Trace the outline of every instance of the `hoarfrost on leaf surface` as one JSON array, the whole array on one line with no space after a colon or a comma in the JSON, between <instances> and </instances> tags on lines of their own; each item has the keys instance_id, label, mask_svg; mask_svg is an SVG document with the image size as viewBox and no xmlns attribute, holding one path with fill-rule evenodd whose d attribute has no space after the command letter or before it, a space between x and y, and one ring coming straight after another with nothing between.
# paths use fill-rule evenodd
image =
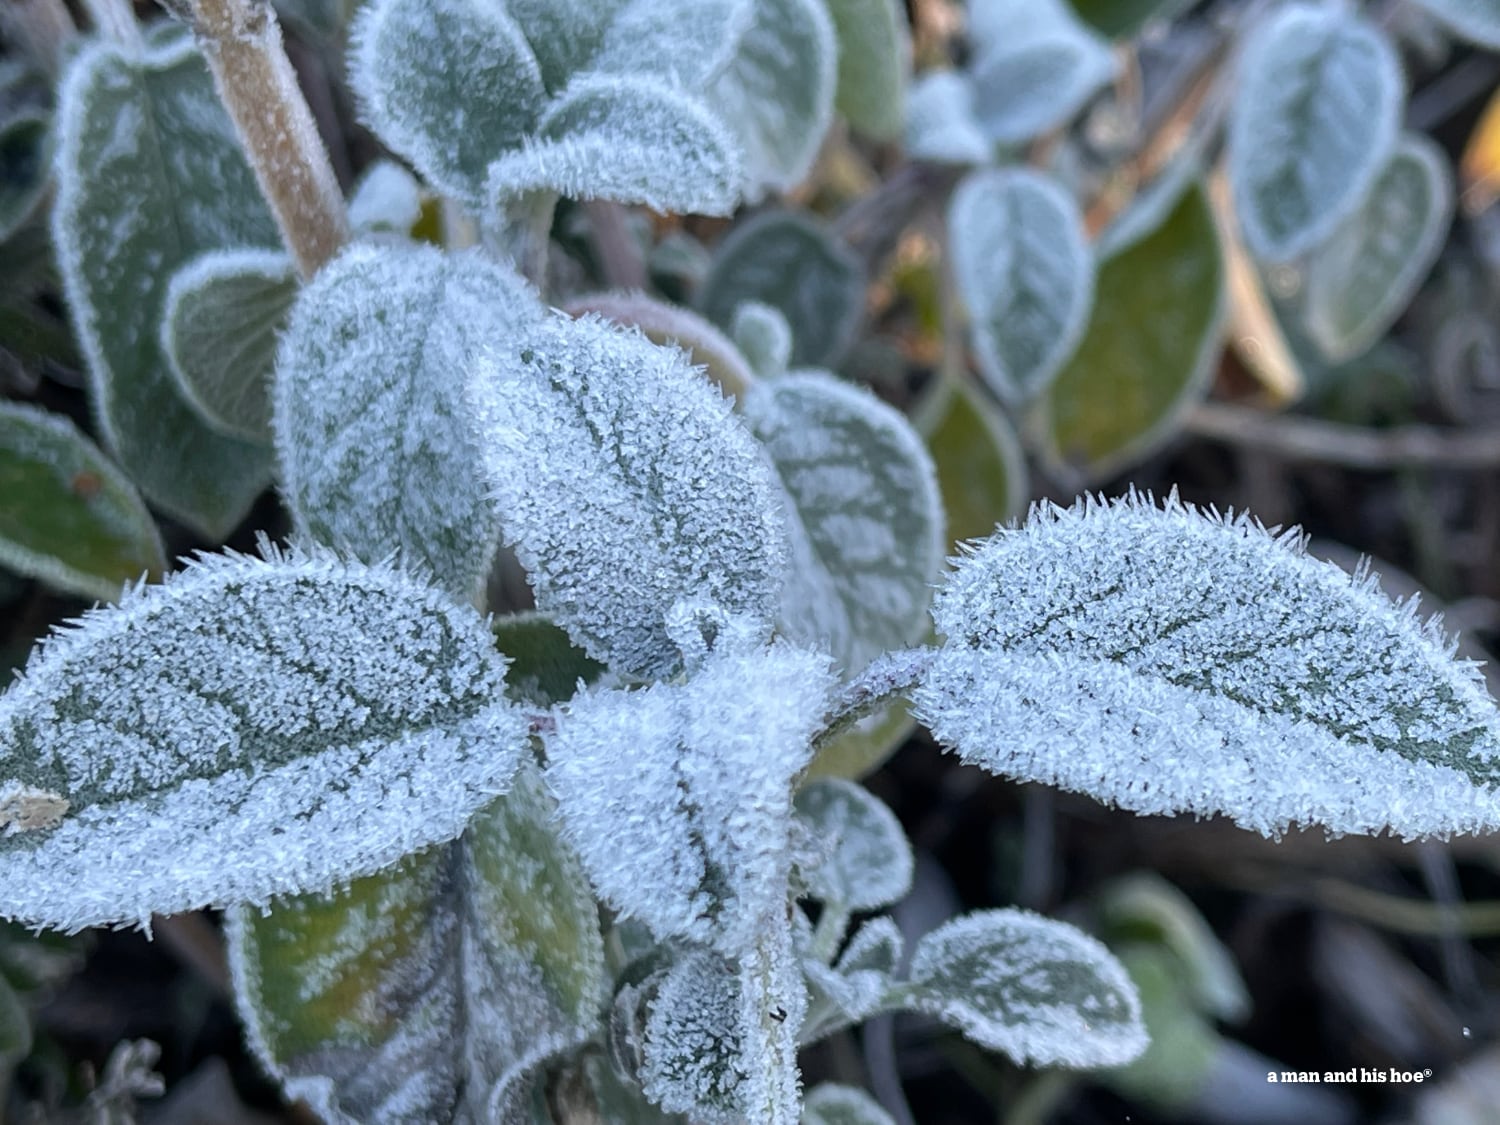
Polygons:
<instances>
[{"instance_id":1,"label":"hoarfrost on leaf surface","mask_svg":"<svg viewBox=\"0 0 1500 1125\"><path fill-rule=\"evenodd\" d=\"M741 303L734 312L731 328L734 343L758 377L773 378L785 374L791 362L793 341L790 325L780 309L757 300L748 300Z\"/></svg>"},{"instance_id":2,"label":"hoarfrost on leaf surface","mask_svg":"<svg viewBox=\"0 0 1500 1125\"><path fill-rule=\"evenodd\" d=\"M840 779L824 779L809 784L798 793L795 802L797 815L825 851L821 861L802 871L810 897L856 911L868 911L889 905L904 897L911 888L914 861L910 845L893 812L860 785Z\"/></svg>"},{"instance_id":3,"label":"hoarfrost on leaf surface","mask_svg":"<svg viewBox=\"0 0 1500 1125\"><path fill-rule=\"evenodd\" d=\"M806 1045L845 1027L864 1021L892 1006L896 987L893 979L898 967L903 946L902 934L893 919L884 915L867 922L859 928L836 963L830 967L817 957L803 954L802 968L813 988L807 1021L800 1034L801 1042Z\"/></svg>"},{"instance_id":4,"label":"hoarfrost on leaf surface","mask_svg":"<svg viewBox=\"0 0 1500 1125\"><path fill-rule=\"evenodd\" d=\"M481 617L397 571L344 562L322 553L259 561L240 556L206 556L163 585L140 589L113 608L91 612L43 644L0 702L0 784L56 795L69 806L59 825L46 831L0 831L0 915L59 929L143 923L152 915L322 890L390 864L419 848L455 837L472 814L505 788L526 739L525 720L502 699L504 664Z\"/></svg>"},{"instance_id":5,"label":"hoarfrost on leaf surface","mask_svg":"<svg viewBox=\"0 0 1500 1125\"><path fill-rule=\"evenodd\" d=\"M1322 824L1335 833L1393 831L1405 837L1487 830L1500 824L1500 721L1474 667L1457 659L1436 626L1384 598L1367 575L1354 576L1306 556L1298 536L1270 534L1247 519L1205 515L1171 497L1163 508L1133 495L1111 504L1087 499L1068 510L1038 506L1025 526L999 533L962 560L935 601L934 618L948 640L913 699L940 741L993 772L1062 786L1136 812L1227 815L1244 827L1275 835L1294 822Z\"/></svg>"}]
</instances>

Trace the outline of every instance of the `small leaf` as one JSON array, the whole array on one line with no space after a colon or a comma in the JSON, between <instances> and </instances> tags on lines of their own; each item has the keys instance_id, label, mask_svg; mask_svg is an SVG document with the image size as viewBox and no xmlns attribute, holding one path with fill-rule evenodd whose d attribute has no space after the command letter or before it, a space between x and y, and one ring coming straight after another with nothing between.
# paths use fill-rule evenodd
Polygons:
<instances>
[{"instance_id":1,"label":"small leaf","mask_svg":"<svg viewBox=\"0 0 1500 1125\"><path fill-rule=\"evenodd\" d=\"M1135 497L1109 504L1087 500L1067 510L1039 506L1026 526L998 534L960 564L937 599L933 616L948 641L914 700L939 740L988 770L1064 787L1140 813L1225 814L1245 828L1276 835L1292 823L1321 824L1334 833L1394 832L1405 837L1485 830L1500 823L1500 720L1474 666L1456 660L1438 630L1377 592L1371 579L1307 558L1296 535L1273 536L1245 519L1209 518L1171 498L1163 510Z\"/></svg>"},{"instance_id":2,"label":"small leaf","mask_svg":"<svg viewBox=\"0 0 1500 1125\"><path fill-rule=\"evenodd\" d=\"M795 803L798 818L805 823L824 852L821 861L803 873L810 897L856 911L871 911L901 900L911 888L914 862L910 844L894 814L864 788L852 782L830 779L809 784L798 793Z\"/></svg>"},{"instance_id":3,"label":"small leaf","mask_svg":"<svg viewBox=\"0 0 1500 1125\"><path fill-rule=\"evenodd\" d=\"M1495 0L1416 0L1417 4L1450 28L1459 36L1481 46L1491 49L1500 49L1500 4Z\"/></svg>"},{"instance_id":4,"label":"small leaf","mask_svg":"<svg viewBox=\"0 0 1500 1125\"><path fill-rule=\"evenodd\" d=\"M944 378L919 408L914 420L933 458L940 493L943 499L950 547L989 535L1001 523L1022 514L1029 492L1027 469L1019 439L1003 415L966 379Z\"/></svg>"},{"instance_id":5,"label":"small leaf","mask_svg":"<svg viewBox=\"0 0 1500 1125\"><path fill-rule=\"evenodd\" d=\"M897 1004L898 988L893 979L898 967L903 945L900 929L890 917L882 916L865 923L860 927L835 965L829 966L808 950L802 952L801 966L811 987L809 1014L798 1037L804 1046L852 1025L862 1022Z\"/></svg>"},{"instance_id":6,"label":"small leaf","mask_svg":"<svg viewBox=\"0 0 1500 1125\"><path fill-rule=\"evenodd\" d=\"M567 302L564 310L575 317L592 313L625 327L637 327L652 343L677 347L686 352L693 363L704 367L709 378L727 395L741 395L756 377L740 349L717 328L695 312L639 293L598 293L575 298Z\"/></svg>"},{"instance_id":7,"label":"small leaf","mask_svg":"<svg viewBox=\"0 0 1500 1125\"><path fill-rule=\"evenodd\" d=\"M1290 260L1320 243L1359 205L1386 162L1396 141L1405 94L1397 53L1382 32L1340 8L1296 3L1278 9L1252 34L1240 60L1240 77L1228 129L1228 172L1246 241L1257 256L1275 262Z\"/></svg>"},{"instance_id":8,"label":"small leaf","mask_svg":"<svg viewBox=\"0 0 1500 1125\"><path fill-rule=\"evenodd\" d=\"M532 612L496 618L492 626L500 651L510 657L512 662L507 677L509 694L512 698L543 707L549 707L572 698L583 684L592 684L605 673L605 668L572 645L565 631L544 614Z\"/></svg>"},{"instance_id":9,"label":"small leaf","mask_svg":"<svg viewBox=\"0 0 1500 1125\"><path fill-rule=\"evenodd\" d=\"M652 77L585 76L574 81L544 112L535 134L519 150L500 156L490 167L488 190L491 203L502 207L533 191L553 191L575 199L599 199L644 204L657 211L728 215L739 202L744 171L733 138L699 100Z\"/></svg>"},{"instance_id":10,"label":"small leaf","mask_svg":"<svg viewBox=\"0 0 1500 1125\"><path fill-rule=\"evenodd\" d=\"M72 594L107 601L120 597L122 587L147 575L157 577L166 569L163 548L155 524L130 482L71 422L57 415L22 404L0 403L0 564Z\"/></svg>"},{"instance_id":11,"label":"small leaf","mask_svg":"<svg viewBox=\"0 0 1500 1125\"><path fill-rule=\"evenodd\" d=\"M760 0L754 6L753 21L741 37L734 57L709 85L708 99L739 138L751 187L767 186L781 191L789 190L807 178L832 118L837 81L838 46L832 22L822 0Z\"/></svg>"},{"instance_id":12,"label":"small leaf","mask_svg":"<svg viewBox=\"0 0 1500 1125\"><path fill-rule=\"evenodd\" d=\"M50 115L39 109L29 108L7 116L0 123L0 242L7 240L31 217L44 197L49 185L54 143Z\"/></svg>"},{"instance_id":13,"label":"small leaf","mask_svg":"<svg viewBox=\"0 0 1500 1125\"><path fill-rule=\"evenodd\" d=\"M189 38L175 37L136 60L108 42L94 42L74 56L61 87L53 233L66 297L85 354L102 440L149 501L211 538L220 539L239 523L270 478L270 455L264 448L224 437L207 428L179 396L159 344L159 326L172 273L200 253L232 247L280 248L280 238L207 70Z\"/></svg>"},{"instance_id":14,"label":"small leaf","mask_svg":"<svg viewBox=\"0 0 1500 1125\"><path fill-rule=\"evenodd\" d=\"M541 70L528 42L503 5L485 0L376 0L363 8L351 31L350 79L372 128L386 145L409 161L433 185L477 209L486 206L490 163L514 148L536 127L546 101Z\"/></svg>"},{"instance_id":15,"label":"small leaf","mask_svg":"<svg viewBox=\"0 0 1500 1125\"><path fill-rule=\"evenodd\" d=\"M1093 312L1083 339L1043 400L1046 431L1053 456L1095 480L1138 460L1170 436L1180 415L1206 392L1220 345L1220 327L1225 306L1223 263L1213 218L1203 189L1195 186L1182 196L1159 227L1100 263Z\"/></svg>"},{"instance_id":16,"label":"small leaf","mask_svg":"<svg viewBox=\"0 0 1500 1125\"><path fill-rule=\"evenodd\" d=\"M838 61L835 107L856 129L876 139L893 140L901 135L904 124L904 99L909 70L910 45L904 7L895 0L826 0L837 38Z\"/></svg>"},{"instance_id":17,"label":"small leaf","mask_svg":"<svg viewBox=\"0 0 1500 1125\"><path fill-rule=\"evenodd\" d=\"M511 792L476 817L458 842L409 858L394 869L363 878L331 897L305 896L282 902L264 916L243 907L230 913L227 930L236 1001L255 1052L292 1098L304 1098L327 1120L370 1124L418 1121L478 1122L511 1120L536 1064L578 1045L595 1031L605 999L604 953L595 907L575 858L552 834L553 806L534 767L523 767Z\"/></svg>"},{"instance_id":18,"label":"small leaf","mask_svg":"<svg viewBox=\"0 0 1500 1125\"><path fill-rule=\"evenodd\" d=\"M866 922L856 931L836 965L837 970L847 976L859 973L877 973L890 976L898 970L904 948L904 939L895 921L886 915Z\"/></svg>"},{"instance_id":19,"label":"small leaf","mask_svg":"<svg viewBox=\"0 0 1500 1125\"><path fill-rule=\"evenodd\" d=\"M824 1082L817 1086L806 1095L801 1120L802 1125L895 1125L894 1119L866 1092L855 1087Z\"/></svg>"},{"instance_id":20,"label":"small leaf","mask_svg":"<svg viewBox=\"0 0 1500 1125\"><path fill-rule=\"evenodd\" d=\"M421 185L403 166L391 160L381 159L371 164L361 176L352 193L348 206L347 217L352 230L364 233L380 232L409 236L422 218L424 200Z\"/></svg>"},{"instance_id":21,"label":"small leaf","mask_svg":"<svg viewBox=\"0 0 1500 1125\"><path fill-rule=\"evenodd\" d=\"M1197 1010L1183 983L1183 964L1172 952L1159 945L1131 943L1115 948L1116 955L1126 969L1141 998L1142 1020L1151 1039L1146 1051L1128 1066L1104 1071L1099 1078L1131 1100L1158 1109L1171 1118L1189 1117L1213 1082L1224 1042L1209 1020Z\"/></svg>"},{"instance_id":22,"label":"small leaf","mask_svg":"<svg viewBox=\"0 0 1500 1125\"><path fill-rule=\"evenodd\" d=\"M161 330L161 345L180 393L212 428L243 441L271 443L270 384L274 371L277 340L299 285L292 259L280 252L232 250L199 255L174 274L167 292Z\"/></svg>"},{"instance_id":23,"label":"small leaf","mask_svg":"<svg viewBox=\"0 0 1500 1125\"><path fill-rule=\"evenodd\" d=\"M905 141L906 153L911 159L948 164L985 164L993 157L993 146L981 127L975 113L973 87L966 72L936 71L925 74L915 82L908 96Z\"/></svg>"},{"instance_id":24,"label":"small leaf","mask_svg":"<svg viewBox=\"0 0 1500 1125\"><path fill-rule=\"evenodd\" d=\"M521 332L475 367L468 394L480 437L483 461L506 536L531 577L539 608L551 613L589 655L626 673L644 677L668 674L681 661L665 629L665 615L683 597L711 599L733 614L746 614L769 630L785 569L785 537L776 485L759 449L717 392L676 352L591 319L573 321L558 316Z\"/></svg>"},{"instance_id":25,"label":"small leaf","mask_svg":"<svg viewBox=\"0 0 1500 1125\"><path fill-rule=\"evenodd\" d=\"M480 352L510 341L524 322L542 316L538 303L514 273L476 253L449 255L429 246L356 244L322 269L297 300L277 361L274 419L284 496L301 533L372 563L396 553L427 570L458 599L471 599L484 579L500 536L497 517L488 501L480 470L481 456L463 396L465 381Z\"/></svg>"},{"instance_id":26,"label":"small leaf","mask_svg":"<svg viewBox=\"0 0 1500 1125\"><path fill-rule=\"evenodd\" d=\"M788 211L769 211L737 226L718 246L697 303L711 321L731 331L738 308L746 301L756 301L781 311L790 326L793 340L791 366L834 367L853 341L862 320L866 282L864 268L850 249L827 228L806 215Z\"/></svg>"},{"instance_id":27,"label":"small leaf","mask_svg":"<svg viewBox=\"0 0 1500 1125\"><path fill-rule=\"evenodd\" d=\"M1454 192L1446 157L1435 143L1420 134L1409 134L1400 143L1360 207L1311 258L1307 266L1305 323L1310 336L1330 362L1343 362L1367 351L1386 331L1409 302L1442 247L1453 214Z\"/></svg>"},{"instance_id":28,"label":"small leaf","mask_svg":"<svg viewBox=\"0 0 1500 1125\"><path fill-rule=\"evenodd\" d=\"M981 372L994 391L1012 405L1026 401L1044 389L1076 346L1086 326L1094 287L1094 268L1080 213L1072 199L1049 178L1025 168L972 172L954 193L948 213L948 243L957 288L970 313L970 332Z\"/></svg>"},{"instance_id":29,"label":"small leaf","mask_svg":"<svg viewBox=\"0 0 1500 1125\"><path fill-rule=\"evenodd\" d=\"M488 626L476 613L390 569L364 567L317 554L259 561L240 556L205 556L164 585L143 588L110 609L92 612L44 644L0 701L0 803L37 790L67 805L56 828L0 828L0 915L65 931L100 925L145 924L151 915L243 902L263 905L272 895L315 892L386 866L420 847L456 837L470 816L503 789L525 743L525 722L501 697L504 660L495 652Z\"/></svg>"},{"instance_id":30,"label":"small leaf","mask_svg":"<svg viewBox=\"0 0 1500 1125\"><path fill-rule=\"evenodd\" d=\"M803 371L754 385L745 397L743 409L752 431L762 442L785 490L790 564L777 621L783 634L797 643L830 651L847 676L858 672L879 654L917 640L925 631L925 612L932 584L942 567L945 544L942 505L930 456L905 417L867 392L823 372Z\"/></svg>"},{"instance_id":31,"label":"small leaf","mask_svg":"<svg viewBox=\"0 0 1500 1125\"><path fill-rule=\"evenodd\" d=\"M731 329L735 345L746 359L757 376L764 378L774 378L785 374L791 362L793 343L791 328L782 312L773 306L752 300L741 303L735 311Z\"/></svg>"},{"instance_id":32,"label":"small leaf","mask_svg":"<svg viewBox=\"0 0 1500 1125\"><path fill-rule=\"evenodd\" d=\"M916 946L904 1005L943 1020L980 1045L1004 1053L1019 1064L1083 1068L1122 1065L1141 1055L1147 1044L1138 995L1125 970L1103 945L1074 927L1021 910L991 910L964 915L927 934Z\"/></svg>"}]
</instances>

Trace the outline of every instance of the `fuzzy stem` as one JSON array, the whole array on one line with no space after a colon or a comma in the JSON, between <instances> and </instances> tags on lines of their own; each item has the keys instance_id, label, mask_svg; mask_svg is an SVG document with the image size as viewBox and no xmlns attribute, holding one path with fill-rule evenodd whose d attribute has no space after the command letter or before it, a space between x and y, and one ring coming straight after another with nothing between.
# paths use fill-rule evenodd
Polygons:
<instances>
[{"instance_id":1,"label":"fuzzy stem","mask_svg":"<svg viewBox=\"0 0 1500 1125\"><path fill-rule=\"evenodd\" d=\"M214 75L219 95L236 127L260 187L275 216L283 238L304 279L309 278L336 253L347 237L343 198L327 152L283 46L280 29L268 0L186 0L195 34Z\"/></svg>"},{"instance_id":2,"label":"fuzzy stem","mask_svg":"<svg viewBox=\"0 0 1500 1125\"><path fill-rule=\"evenodd\" d=\"M84 4L94 28L103 36L135 56L143 54L144 44L130 0L83 0Z\"/></svg>"},{"instance_id":3,"label":"fuzzy stem","mask_svg":"<svg viewBox=\"0 0 1500 1125\"><path fill-rule=\"evenodd\" d=\"M813 738L814 747L820 746L862 718L874 712L897 697L905 695L918 685L937 655L937 649L924 647L886 653L872 663L844 688L833 704L823 727Z\"/></svg>"}]
</instances>

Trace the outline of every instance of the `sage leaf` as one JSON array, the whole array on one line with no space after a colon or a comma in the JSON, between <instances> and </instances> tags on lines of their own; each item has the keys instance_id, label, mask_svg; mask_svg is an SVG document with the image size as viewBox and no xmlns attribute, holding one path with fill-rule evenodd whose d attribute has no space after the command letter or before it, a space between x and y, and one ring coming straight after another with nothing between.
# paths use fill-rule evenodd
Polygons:
<instances>
[{"instance_id":1,"label":"sage leaf","mask_svg":"<svg viewBox=\"0 0 1500 1125\"><path fill-rule=\"evenodd\" d=\"M815 1087L805 1096L801 1125L895 1125L894 1119L865 1091L856 1087L824 1082Z\"/></svg>"},{"instance_id":2,"label":"sage leaf","mask_svg":"<svg viewBox=\"0 0 1500 1125\"><path fill-rule=\"evenodd\" d=\"M735 345L758 377L774 378L785 374L791 362L793 343L791 328L781 310L757 301L745 301L735 311L732 326L732 333Z\"/></svg>"},{"instance_id":3,"label":"sage leaf","mask_svg":"<svg viewBox=\"0 0 1500 1125\"><path fill-rule=\"evenodd\" d=\"M967 73L952 71L934 71L923 75L914 84L908 96L904 146L910 158L934 163L962 165L987 163L993 156L993 145L980 125L975 112L973 87Z\"/></svg>"},{"instance_id":4,"label":"sage leaf","mask_svg":"<svg viewBox=\"0 0 1500 1125\"><path fill-rule=\"evenodd\" d=\"M798 819L804 823L823 852L820 861L802 872L810 897L854 911L871 911L903 899L911 887L914 861L910 845L894 813L860 785L844 780L827 779L809 784L798 793L795 802Z\"/></svg>"},{"instance_id":5,"label":"sage leaf","mask_svg":"<svg viewBox=\"0 0 1500 1125\"><path fill-rule=\"evenodd\" d=\"M421 184L401 165L386 158L374 162L364 172L352 191L346 214L352 231L363 233L397 234L402 237L409 237L422 218L424 199Z\"/></svg>"},{"instance_id":6,"label":"sage leaf","mask_svg":"<svg viewBox=\"0 0 1500 1125\"><path fill-rule=\"evenodd\" d=\"M535 1066L584 1042L598 1026L605 999L604 953L595 906L575 857L557 840L551 825L554 810L536 768L523 766L510 792L474 818L459 841L408 858L392 870L365 877L332 896L303 896L279 902L267 914L240 907L228 915L229 951L236 1001L254 1051L291 1097L305 1099L325 1120L380 1125L420 1120L472 1125L516 1119Z\"/></svg>"},{"instance_id":7,"label":"sage leaf","mask_svg":"<svg viewBox=\"0 0 1500 1125\"><path fill-rule=\"evenodd\" d=\"M35 213L49 186L55 136L48 112L34 108L28 108L8 115L0 123L0 242L7 240Z\"/></svg>"},{"instance_id":8,"label":"sage leaf","mask_svg":"<svg viewBox=\"0 0 1500 1125\"><path fill-rule=\"evenodd\" d=\"M977 1044L1003 1053L1021 1065L1092 1067L1124 1065L1140 1055L1147 1045L1137 992L1122 966L1101 943L1072 926L1020 910L990 910L960 916L924 936L915 948L904 1005L948 1022Z\"/></svg>"},{"instance_id":9,"label":"sage leaf","mask_svg":"<svg viewBox=\"0 0 1500 1125\"><path fill-rule=\"evenodd\" d=\"M1247 519L1206 516L1170 497L1163 508L1135 496L1110 504L1087 499L1069 510L1039 506L1024 527L999 533L960 564L936 599L933 617L948 640L913 700L940 742L993 771L1060 786L1140 813L1226 815L1243 827L1276 836L1293 823L1320 824L1336 834L1391 831L1406 838L1486 830L1500 821L1497 714L1474 666L1457 660L1439 630L1377 592L1373 580L1306 557L1300 536L1269 534Z\"/></svg>"},{"instance_id":10,"label":"sage leaf","mask_svg":"<svg viewBox=\"0 0 1500 1125\"><path fill-rule=\"evenodd\" d=\"M1422 135L1410 134L1403 138L1362 204L1310 258L1305 277L1305 323L1309 335L1330 362L1343 362L1360 355L1377 342L1408 303L1442 247L1453 214L1454 196L1452 175L1440 147Z\"/></svg>"},{"instance_id":11,"label":"sage leaf","mask_svg":"<svg viewBox=\"0 0 1500 1125\"><path fill-rule=\"evenodd\" d=\"M1003 400L1016 405L1042 392L1077 345L1088 320L1094 285L1094 267L1080 212L1071 198L1049 178L1027 169L992 169L971 173L954 192L948 215L948 245L958 291L970 314L970 334L981 374Z\"/></svg>"},{"instance_id":12,"label":"sage leaf","mask_svg":"<svg viewBox=\"0 0 1500 1125\"><path fill-rule=\"evenodd\" d=\"M163 584L134 591L116 607L92 612L42 645L0 703L0 916L69 931L100 925L146 924L150 915L238 903L263 904L275 895L316 892L379 869L424 846L455 838L475 812L505 788L526 740L526 721L500 698L505 664L479 614L389 568L369 568L320 553L280 556L263 561L236 555L203 556Z\"/></svg>"},{"instance_id":13,"label":"sage leaf","mask_svg":"<svg viewBox=\"0 0 1500 1125\"><path fill-rule=\"evenodd\" d=\"M1500 4L1493 0L1416 0L1417 4L1450 28L1457 35L1474 43L1492 50L1500 48Z\"/></svg>"},{"instance_id":14,"label":"sage leaf","mask_svg":"<svg viewBox=\"0 0 1500 1125\"><path fill-rule=\"evenodd\" d=\"M277 340L299 286L292 259L280 252L232 250L199 255L174 274L167 292L161 330L161 347L181 395L210 427L232 437L267 445L271 442L270 384L274 373Z\"/></svg>"},{"instance_id":15,"label":"sage leaf","mask_svg":"<svg viewBox=\"0 0 1500 1125\"><path fill-rule=\"evenodd\" d=\"M894 979L902 949L902 937L894 921L887 915L868 921L858 929L836 964L830 966L809 947L813 935L809 926L801 951L801 966L810 987L809 1013L798 1037L804 1046L872 1017L899 1004L900 991Z\"/></svg>"},{"instance_id":16,"label":"sage leaf","mask_svg":"<svg viewBox=\"0 0 1500 1125\"><path fill-rule=\"evenodd\" d=\"M893 140L901 135L904 124L904 96L908 79L910 45L904 7L895 0L826 0L838 43L838 58L835 106L854 128L876 139Z\"/></svg>"},{"instance_id":17,"label":"sage leaf","mask_svg":"<svg viewBox=\"0 0 1500 1125\"><path fill-rule=\"evenodd\" d=\"M269 451L212 432L179 396L158 338L170 276L199 253L233 247L280 248L279 234L214 89L211 77L188 37L173 37L136 58L102 40L85 47L72 59L60 90L53 235L67 303L85 355L101 439L149 501L212 539L221 539L241 520L270 479Z\"/></svg>"},{"instance_id":18,"label":"sage leaf","mask_svg":"<svg viewBox=\"0 0 1500 1125\"><path fill-rule=\"evenodd\" d=\"M777 485L755 442L731 414L729 405L679 353L593 319L571 320L557 316L529 327L475 366L468 390L485 470L506 537L530 574L539 608L551 614L590 656L620 671L643 678L668 674L681 663L680 652L666 632L665 616L680 599L702 597L770 627L784 574L786 549Z\"/></svg>"},{"instance_id":19,"label":"sage leaf","mask_svg":"<svg viewBox=\"0 0 1500 1125\"><path fill-rule=\"evenodd\" d=\"M166 569L163 547L154 522L131 483L69 420L41 409L14 403L0 404L0 563L12 570L39 579L53 587L85 598L109 601L120 597L123 587L146 576L157 577Z\"/></svg>"},{"instance_id":20,"label":"sage leaf","mask_svg":"<svg viewBox=\"0 0 1500 1125\"><path fill-rule=\"evenodd\" d=\"M1030 493L1026 463L1018 437L1004 416L969 379L943 378L917 410L914 421L931 454L945 511L950 552L966 540L982 538L993 532L998 524L1022 514Z\"/></svg>"},{"instance_id":21,"label":"sage leaf","mask_svg":"<svg viewBox=\"0 0 1500 1125\"><path fill-rule=\"evenodd\" d=\"M591 313L627 328L638 328L646 338L659 345L679 347L697 365L704 367L707 375L726 395L740 396L755 379L756 373L741 350L715 326L693 311L638 293L598 293L575 298L566 304L566 312L576 317Z\"/></svg>"},{"instance_id":22,"label":"sage leaf","mask_svg":"<svg viewBox=\"0 0 1500 1125\"><path fill-rule=\"evenodd\" d=\"M1361 203L1396 143L1405 89L1396 52L1382 32L1341 8L1294 3L1275 10L1251 36L1240 58L1239 86L1229 118L1227 168L1242 232L1252 252L1275 263L1290 260L1320 243Z\"/></svg>"}]
</instances>

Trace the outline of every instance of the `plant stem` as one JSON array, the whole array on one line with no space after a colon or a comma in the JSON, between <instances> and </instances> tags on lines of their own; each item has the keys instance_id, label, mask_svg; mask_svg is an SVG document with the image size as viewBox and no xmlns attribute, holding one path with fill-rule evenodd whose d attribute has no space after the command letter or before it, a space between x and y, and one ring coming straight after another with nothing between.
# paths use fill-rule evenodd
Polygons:
<instances>
[{"instance_id":1,"label":"plant stem","mask_svg":"<svg viewBox=\"0 0 1500 1125\"><path fill-rule=\"evenodd\" d=\"M823 728L814 735L813 744L819 746L895 698L906 694L919 683L937 654L937 649L923 647L886 653L874 661L854 680L845 686L834 702Z\"/></svg>"},{"instance_id":2,"label":"plant stem","mask_svg":"<svg viewBox=\"0 0 1500 1125\"><path fill-rule=\"evenodd\" d=\"M235 124L259 184L303 279L309 278L336 253L347 237L343 198L327 153L283 46L280 28L268 0L186 0L195 34L214 75L219 94Z\"/></svg>"},{"instance_id":3,"label":"plant stem","mask_svg":"<svg viewBox=\"0 0 1500 1125\"><path fill-rule=\"evenodd\" d=\"M138 56L144 51L144 44L130 0L82 0L95 30L133 55Z\"/></svg>"}]
</instances>

